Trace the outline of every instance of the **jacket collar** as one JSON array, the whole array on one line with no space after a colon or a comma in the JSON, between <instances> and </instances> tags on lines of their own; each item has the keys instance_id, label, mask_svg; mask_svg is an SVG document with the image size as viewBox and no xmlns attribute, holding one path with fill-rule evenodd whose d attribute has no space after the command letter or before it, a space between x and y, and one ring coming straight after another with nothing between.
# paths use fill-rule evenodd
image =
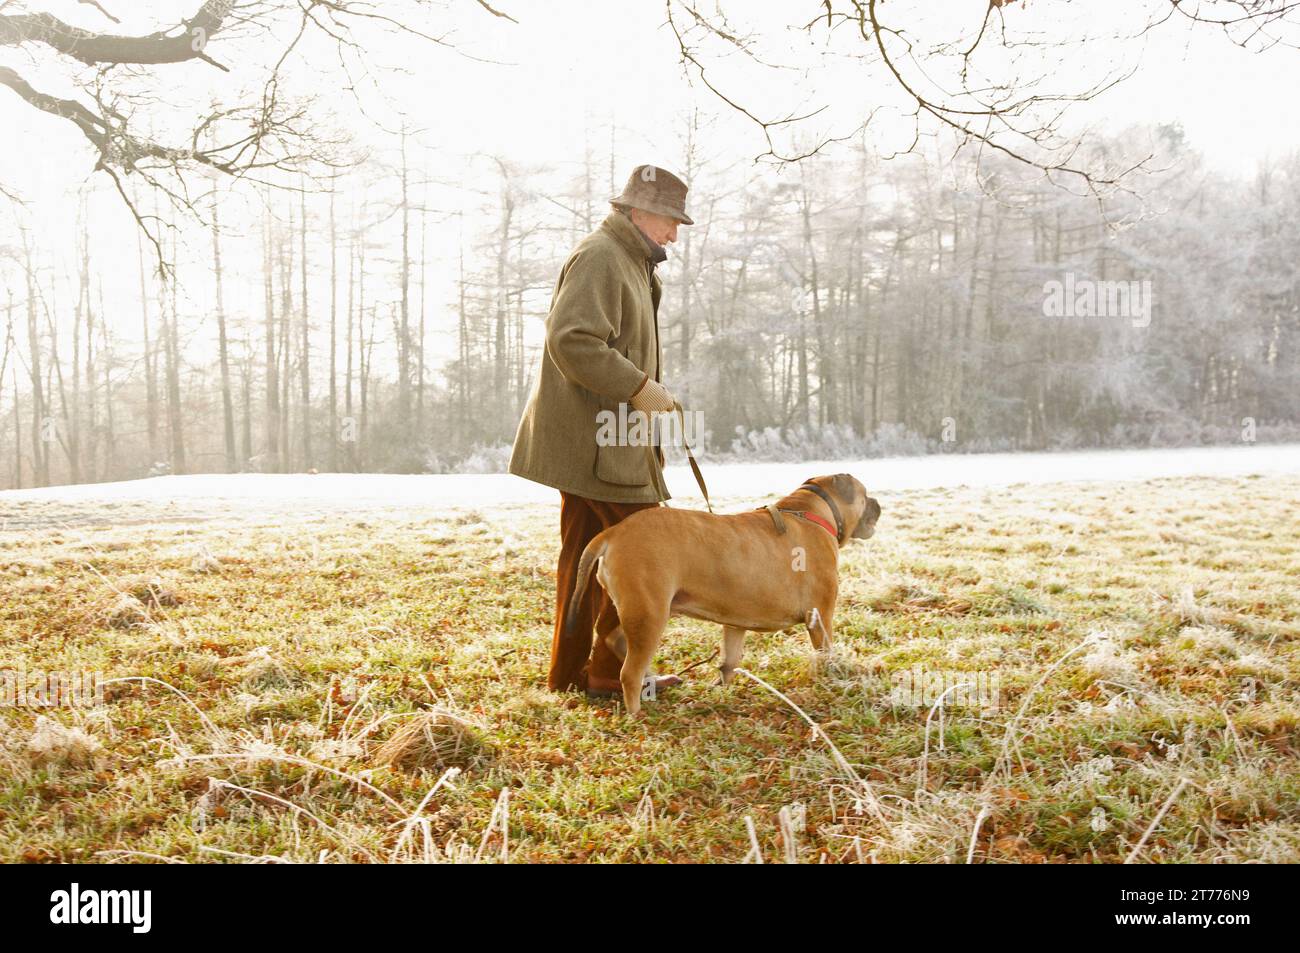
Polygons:
<instances>
[{"instance_id":1,"label":"jacket collar","mask_svg":"<svg viewBox=\"0 0 1300 953\"><path fill-rule=\"evenodd\" d=\"M666 260L667 254L663 247L649 239L641 229L633 223L630 216L614 208L602 223L601 228L609 231L630 254L638 261L649 261L655 264Z\"/></svg>"}]
</instances>

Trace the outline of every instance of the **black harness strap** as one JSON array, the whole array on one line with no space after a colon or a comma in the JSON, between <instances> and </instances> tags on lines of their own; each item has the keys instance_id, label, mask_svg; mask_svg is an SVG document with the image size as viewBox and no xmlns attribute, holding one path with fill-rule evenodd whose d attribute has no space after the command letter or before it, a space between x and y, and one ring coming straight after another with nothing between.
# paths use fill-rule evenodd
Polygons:
<instances>
[{"instance_id":1,"label":"black harness strap","mask_svg":"<svg viewBox=\"0 0 1300 953\"><path fill-rule=\"evenodd\" d=\"M801 485L800 489L810 490L820 497L829 507L834 518L837 532L837 542L842 545L844 541L844 525L840 511L837 505L829 494L815 483L808 482Z\"/></svg>"}]
</instances>

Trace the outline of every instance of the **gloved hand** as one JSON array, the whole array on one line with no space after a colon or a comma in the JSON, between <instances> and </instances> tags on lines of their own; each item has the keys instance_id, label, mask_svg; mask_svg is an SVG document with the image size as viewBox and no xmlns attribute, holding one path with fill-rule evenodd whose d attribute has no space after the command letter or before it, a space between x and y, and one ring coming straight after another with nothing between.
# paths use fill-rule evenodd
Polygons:
<instances>
[{"instance_id":1,"label":"gloved hand","mask_svg":"<svg viewBox=\"0 0 1300 953\"><path fill-rule=\"evenodd\" d=\"M674 399L668 390L658 382L647 378L643 385L630 399L633 409L646 413L654 413L672 411L674 404Z\"/></svg>"}]
</instances>

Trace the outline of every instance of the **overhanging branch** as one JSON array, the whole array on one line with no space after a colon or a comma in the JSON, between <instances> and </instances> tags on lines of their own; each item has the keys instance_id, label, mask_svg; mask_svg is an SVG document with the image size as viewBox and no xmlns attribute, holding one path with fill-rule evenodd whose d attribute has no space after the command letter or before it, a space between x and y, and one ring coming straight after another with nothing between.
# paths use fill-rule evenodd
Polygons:
<instances>
[{"instance_id":1,"label":"overhanging branch","mask_svg":"<svg viewBox=\"0 0 1300 953\"><path fill-rule=\"evenodd\" d=\"M203 51L209 39L222 28L234 5L234 0L207 0L195 15L171 30L138 37L100 33L73 26L48 13L0 14L0 45L15 45L25 43L41 43L60 53L86 64L137 64L150 65L185 62L196 59L212 62Z\"/></svg>"}]
</instances>

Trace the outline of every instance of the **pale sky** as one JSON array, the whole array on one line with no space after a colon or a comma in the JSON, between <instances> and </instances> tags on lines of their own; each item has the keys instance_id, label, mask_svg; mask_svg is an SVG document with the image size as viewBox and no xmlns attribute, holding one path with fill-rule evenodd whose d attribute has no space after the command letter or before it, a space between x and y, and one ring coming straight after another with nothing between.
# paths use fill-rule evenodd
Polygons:
<instances>
[{"instance_id":1,"label":"pale sky","mask_svg":"<svg viewBox=\"0 0 1300 953\"><path fill-rule=\"evenodd\" d=\"M697 106L704 116L699 152L720 169L765 151L757 128L718 102L681 63L662 3L643 0L493 0L520 23L492 18L471 0L457 0L413 26L435 33L448 28L459 53L413 37L368 42L377 85L360 91L370 119L396 129L400 106L430 151L413 143L411 162L417 167L428 158L430 176L449 185L429 197L438 208L464 210L467 222L489 228L496 179L490 156L501 156L524 170L577 172L589 146L608 177L608 133L590 128L619 120L615 177L620 183L635 162L679 166L684 120ZM1116 130L1141 122L1180 122L1194 146L1219 170L1247 175L1260 159L1300 149L1300 53L1282 46L1259 54L1238 49L1209 27L1196 33L1173 21L1144 39L1122 42L1097 39L1063 48L1044 47L1047 90L1075 92L1113 68L1137 65L1137 73L1117 89L1072 109L1066 124ZM797 31L782 24L792 9L818 17L820 4L767 0L726 6L735 33L762 30L754 49L771 69L722 44L708 46L710 79L768 119L825 106L825 111L799 128L801 140L850 132L873 107L884 107L872 127L882 154L907 146L912 124L897 112L903 101L891 80L852 57L863 45L848 29ZM9 147L0 151L0 183L28 200L27 209L0 222L0 244L15 241L14 222L26 222L39 234L49 265L65 282L72 270L78 188L88 181L97 188L90 204L93 254L106 297L129 312L138 293L135 229L74 129L64 121L40 115L0 88L0 123ZM209 51L233 70L229 76L199 62L157 68L163 98L177 109L155 115L160 130L191 115L185 108L252 83L269 49L222 40ZM1093 3L1035 0L1026 7L1007 7L1007 25L1054 39L1137 31L1136 11L1161 8L1161 0L1103 0ZM287 67L286 90L320 96L316 114L326 128L333 113L363 144L392 159L395 142L361 117L327 45L313 39ZM881 8L892 24L907 24L918 50L952 36L955 24L978 23L984 5L974 0L892 0ZM162 0L149 4L103 0L123 20L122 31L147 32L191 14L200 0ZM5 48L0 59L49 92L66 95L54 57ZM232 260L227 309L260 314L260 286L256 285L257 262ZM192 229L186 295L203 297L208 244L201 229ZM68 0L28 1L29 9L48 9L73 23L102 26L93 8ZM453 225L433 228L430 257L453 261L458 238ZM240 201L228 198L222 217L237 229L244 224ZM926 72L937 83L947 82L944 66L926 60ZM451 273L431 274L431 292L450 287ZM402 5L391 1L382 10L395 16ZM139 318L130 312L121 319L129 329ZM368 179L392 178L376 168ZM987 62L1001 62L995 44Z\"/></svg>"}]
</instances>

